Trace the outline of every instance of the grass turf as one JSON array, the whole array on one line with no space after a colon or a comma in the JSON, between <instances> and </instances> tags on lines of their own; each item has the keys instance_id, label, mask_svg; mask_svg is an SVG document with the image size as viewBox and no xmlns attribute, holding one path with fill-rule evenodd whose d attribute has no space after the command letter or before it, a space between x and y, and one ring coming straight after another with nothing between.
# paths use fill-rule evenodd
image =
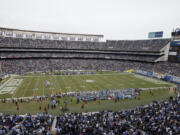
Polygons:
<instances>
[{"instance_id":1,"label":"grass turf","mask_svg":"<svg viewBox=\"0 0 180 135\"><path fill-rule=\"evenodd\" d=\"M23 81L17 88L14 94L6 94L0 95L0 98L15 97L24 97L33 96L35 90L37 96L41 96L54 93L55 90L57 94L58 93L62 93L72 91L92 91L96 90L96 91L104 89L112 89L135 88L142 88L163 87L172 86L173 84L168 83L160 84L156 84L152 82L135 77L134 74L129 74L109 72L106 72L95 75L76 75L66 76L44 75L34 75L30 74L23 76L13 77L19 79L23 79ZM140 99L127 99L121 100L116 103L112 100L101 100L99 105L99 101L90 101L85 105L84 109L81 109L82 102L76 105L76 99L74 98L70 102L70 98L68 98L69 102L68 107L70 112L84 112L87 110L92 112L107 110L119 111L119 110L136 108L134 107L138 106L148 104L154 100L167 100L171 96L177 95L173 92L171 92L167 89L163 89L159 90L153 90L154 95L149 94L149 91L142 91L141 94ZM0 103L0 112L4 113L13 114L19 114L32 113L30 114L43 113L44 111L44 107L50 104L50 100L42 101L43 102L32 101L29 103L19 103L19 110L16 109L16 105L9 101L6 103ZM60 98L60 105L55 108L57 109L49 109L48 112L54 115L61 113L60 109L64 104L64 98ZM51 86L45 86L44 84L47 79L50 82ZM86 82L86 80L92 80L95 82ZM42 109L40 110L38 109L41 104ZM4 83L6 83L6 79Z\"/></svg>"},{"instance_id":2,"label":"grass turf","mask_svg":"<svg viewBox=\"0 0 180 135\"><path fill-rule=\"evenodd\" d=\"M69 111L67 112L84 112L87 110L90 112L94 112L106 110L110 110L117 111L127 109L132 109L136 107L136 106L145 105L150 103L155 100L169 100L167 99L171 96L175 96L176 95L175 93L170 91L167 89L163 89L159 90L152 90L153 94L152 96L149 91L142 91L140 97L140 99L127 99L121 100L115 103L114 100L101 100L99 105L99 101L90 101L86 103L84 109L81 108L82 102L82 101L78 104L76 104L76 100L77 99L73 98L71 103L70 98L68 98L69 103L67 107L69 108ZM49 100L47 101L38 102L36 101L32 101L29 103L24 103L26 102L20 103L19 104L19 110L16 110L16 106L15 103L8 102L4 103L0 103L0 112L10 114L22 114L29 113L33 114L42 113L44 112L44 107L51 103L50 102ZM49 109L48 111L50 114L57 115L63 112L60 111L60 109L63 105L64 107L64 102L65 98L61 98L60 101L60 105L55 108L57 109ZM42 110L39 110L39 107L41 104Z\"/></svg>"},{"instance_id":3,"label":"grass turf","mask_svg":"<svg viewBox=\"0 0 180 135\"><path fill-rule=\"evenodd\" d=\"M23 82L19 85L14 93L15 94L0 94L0 98L17 97L28 97L36 95L37 96L43 96L47 94L59 93L63 93L71 91L77 91L75 92L84 91L93 91L113 89L134 88L146 88L161 87L165 87L173 85L169 83L163 84L156 84L152 82L135 77L134 74L114 73L105 73L107 74L86 75L75 75L67 76L47 75L29 75L17 77L14 77L18 79L23 79ZM50 82L50 86L45 86L45 82L46 80ZM91 80L94 82L86 82L86 80Z\"/></svg>"}]
</instances>

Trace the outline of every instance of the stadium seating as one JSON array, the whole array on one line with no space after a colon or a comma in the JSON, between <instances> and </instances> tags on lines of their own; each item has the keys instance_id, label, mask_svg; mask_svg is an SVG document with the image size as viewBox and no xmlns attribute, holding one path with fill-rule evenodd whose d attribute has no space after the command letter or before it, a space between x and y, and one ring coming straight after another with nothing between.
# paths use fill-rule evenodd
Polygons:
<instances>
[{"instance_id":1,"label":"stadium seating","mask_svg":"<svg viewBox=\"0 0 180 135\"><path fill-rule=\"evenodd\" d=\"M74 70L109 70L122 72L131 69L136 69L148 71L154 71L158 73L169 74L177 76L180 76L180 64L177 63L161 62L156 63L155 60L161 56L161 49L167 45L170 41L170 39L142 40L111 40L104 42L91 42L69 41L63 41L23 39L19 38L0 37L0 59L1 57L0 66L3 74L17 74L21 75L30 72L44 71L67 70L69 69ZM71 113L63 115L60 115L56 118L48 114L45 114L33 116L28 114L24 116L0 114L0 134L5 134L9 133L14 134L50 134L51 127L54 119L57 119L55 132L58 134L73 134L80 135L78 134L94 135L98 134L111 135L117 134L130 135L128 134L139 135L144 133L151 134L180 134L180 107L179 109L180 101L180 97L175 98L170 98L169 101L156 101L146 106L140 106L135 109L116 112L108 111L93 113Z\"/></svg>"},{"instance_id":2,"label":"stadium seating","mask_svg":"<svg viewBox=\"0 0 180 135\"><path fill-rule=\"evenodd\" d=\"M149 105L136 107L136 109L132 110L128 110L117 112L108 111L93 113L88 113L84 114L80 113L61 115L57 117L57 122L56 126L57 130L57 133L64 134L82 134L80 133L90 135L102 134L109 135L116 134L131 135L152 134L152 135L159 134L179 134L180 132L180 118L179 109L178 105L180 104L180 97L176 97L178 98L170 98L168 102L164 101L155 101L151 104Z\"/></svg>"},{"instance_id":3,"label":"stadium seating","mask_svg":"<svg viewBox=\"0 0 180 135\"><path fill-rule=\"evenodd\" d=\"M59 41L49 40L45 40L35 39L37 40L29 39L14 38L6 37L0 37L0 47L4 47L17 48L19 47L24 48L50 48L71 49L75 49L94 50L103 50L130 51L158 51L170 41L170 39L164 39L146 40L134 40L130 41L126 40L118 41L97 42L91 42L73 41Z\"/></svg>"},{"instance_id":4,"label":"stadium seating","mask_svg":"<svg viewBox=\"0 0 180 135\"><path fill-rule=\"evenodd\" d=\"M45 71L49 70L51 71L56 70L77 69L75 70L81 69L88 70L86 69L99 70L111 70L122 71L130 69L138 69L151 70L155 67L159 67L154 63L157 59L163 55L159 50L166 46L170 39L165 39L143 40L123 40L115 41L111 40L104 42L94 42L72 41L63 41L32 39L13 38L7 37L0 37L0 49L1 67L4 74L13 73L19 74L23 74L27 72L40 71ZM45 64L47 66L41 66Z\"/></svg>"},{"instance_id":5,"label":"stadium seating","mask_svg":"<svg viewBox=\"0 0 180 135\"><path fill-rule=\"evenodd\" d=\"M1 63L3 73L6 74L10 73L11 74L23 74L27 72L47 71L64 70L70 69L73 70L105 70L118 71L122 72L126 70L132 69L136 69L148 71L153 71L159 73L168 74L178 76L180 76L180 64L178 63L174 64L174 63L163 62L159 63L148 63L132 61L114 60L108 60L110 59L105 60L99 59L100 60L94 59L76 59L72 58L56 59L34 59L30 58L28 59L24 59L16 60L18 59L11 60L2 60L2 65Z\"/></svg>"},{"instance_id":6,"label":"stadium seating","mask_svg":"<svg viewBox=\"0 0 180 135\"><path fill-rule=\"evenodd\" d=\"M42 115L37 114L36 116L33 116L29 114L23 116L13 115L8 115L0 114L0 135L3 135L8 133L13 135L22 134L34 134L32 135L39 134L50 134L50 128L51 128L54 117L48 114L40 114Z\"/></svg>"},{"instance_id":7,"label":"stadium seating","mask_svg":"<svg viewBox=\"0 0 180 135\"><path fill-rule=\"evenodd\" d=\"M30 58L68 58L72 59L70 58L93 59L109 59L124 60L128 60L143 61L152 62L158 58L160 56L154 55L150 56L146 55L145 56L140 55L122 54L113 54L91 53L75 53L77 52L71 53L66 52L61 53L47 52L38 52L40 53L34 52L2 52L0 55L1 59L10 59L17 58L15 59Z\"/></svg>"},{"instance_id":8,"label":"stadium seating","mask_svg":"<svg viewBox=\"0 0 180 135\"><path fill-rule=\"evenodd\" d=\"M88 135L112 135L116 134L131 135L139 135L150 134L154 135L159 134L180 134L180 107L179 109L180 101L180 96L176 97L177 98L170 97L168 101L153 101L151 104L143 106L137 106L136 109L120 111L118 112L109 111L86 113L70 113L62 114L54 118L54 117L48 114L43 114L34 116L27 114L23 116L13 115L0 114L0 134L3 135L8 133L13 135L20 134L40 134L38 135L44 134L48 135L54 132L56 134L66 134L81 135L79 134ZM51 129L53 125L54 121L55 119L55 128Z\"/></svg>"}]
</instances>

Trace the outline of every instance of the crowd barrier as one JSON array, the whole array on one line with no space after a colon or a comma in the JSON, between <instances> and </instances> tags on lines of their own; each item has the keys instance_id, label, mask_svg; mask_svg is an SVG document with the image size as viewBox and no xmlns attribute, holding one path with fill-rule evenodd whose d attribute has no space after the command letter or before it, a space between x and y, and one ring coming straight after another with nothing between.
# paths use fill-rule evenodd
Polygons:
<instances>
[{"instance_id":1,"label":"crowd barrier","mask_svg":"<svg viewBox=\"0 0 180 135\"><path fill-rule=\"evenodd\" d=\"M116 90L103 90L96 92L97 91L91 92L93 91L85 92L75 93L75 97L78 99L85 100L96 100L94 99L104 100L114 98L116 98L120 100L120 99L129 98L133 98L137 95L139 95L139 93L141 90L142 89L138 89L128 88L130 89Z\"/></svg>"},{"instance_id":2,"label":"crowd barrier","mask_svg":"<svg viewBox=\"0 0 180 135\"><path fill-rule=\"evenodd\" d=\"M135 73L138 74L150 77L154 77L155 78L164 80L170 82L178 84L180 84L180 77L169 75L168 74L166 75L162 74L149 71L137 70L135 70Z\"/></svg>"}]
</instances>

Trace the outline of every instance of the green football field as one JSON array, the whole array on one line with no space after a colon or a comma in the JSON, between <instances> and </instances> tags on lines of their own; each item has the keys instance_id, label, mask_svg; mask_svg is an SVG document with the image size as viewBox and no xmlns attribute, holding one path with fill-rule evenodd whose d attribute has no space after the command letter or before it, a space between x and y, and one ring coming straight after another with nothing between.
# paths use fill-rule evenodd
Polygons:
<instances>
[{"instance_id":1,"label":"green football field","mask_svg":"<svg viewBox=\"0 0 180 135\"><path fill-rule=\"evenodd\" d=\"M117 111L125 109L132 109L138 106L142 105L146 105L150 103L155 100L167 100L171 96L176 96L176 93L171 91L168 87L174 87L174 84L169 83L155 79L150 78L136 75L136 74L123 73L111 72L102 72L104 73L99 73L92 75L71 75L67 76L51 75L46 75L28 74L24 76L16 76L9 78L4 79L3 83L0 87L0 98L21 97L31 97L35 95L42 96L48 94L59 93L63 93L73 91L93 91L113 89L134 88L155 88L152 91L153 95L147 90L142 91L139 98L131 99L125 99L118 101L116 104L113 99L109 100L93 101L88 101L83 110L80 106L84 103L81 100L79 104L76 103L77 99L68 97L68 98L64 97L60 99L60 104L54 109L49 108L48 113L55 115L62 113L61 108L65 105L63 101L68 100L68 106L69 112L82 112L89 111L93 112L106 110L110 110ZM28 113L35 114L44 112L44 108L51 104L51 100L50 99L44 100L40 102L33 99L31 102L19 102L19 111L15 104L9 100L6 103L0 102L0 112L4 113L13 114L23 114ZM40 111L39 106L43 107ZM48 87L46 85L48 81ZM163 86L165 88L159 88Z\"/></svg>"},{"instance_id":2,"label":"green football field","mask_svg":"<svg viewBox=\"0 0 180 135\"><path fill-rule=\"evenodd\" d=\"M154 79L147 79L147 77L138 77L137 75L128 73L118 73L111 72L102 74L86 75L69 75L65 76L55 75L40 75L28 74L30 75L12 77L7 80L1 85L0 90L0 98L21 97L43 96L49 94L71 92L86 91L91 91L106 90L113 89L134 88L151 88L168 87L172 86L172 84Z\"/></svg>"}]
</instances>

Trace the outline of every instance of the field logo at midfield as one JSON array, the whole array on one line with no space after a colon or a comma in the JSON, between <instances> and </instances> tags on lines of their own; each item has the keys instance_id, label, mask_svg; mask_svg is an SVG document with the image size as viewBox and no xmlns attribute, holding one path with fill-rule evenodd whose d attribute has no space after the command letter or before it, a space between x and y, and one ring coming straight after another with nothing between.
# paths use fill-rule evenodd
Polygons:
<instances>
[{"instance_id":1,"label":"field logo at midfield","mask_svg":"<svg viewBox=\"0 0 180 135\"><path fill-rule=\"evenodd\" d=\"M93 80L85 80L85 82L89 83L93 83L95 81Z\"/></svg>"},{"instance_id":2,"label":"field logo at midfield","mask_svg":"<svg viewBox=\"0 0 180 135\"><path fill-rule=\"evenodd\" d=\"M9 80L2 85L0 87L0 94L5 94L10 93L8 94L13 94L14 92L21 83L22 83L23 79L18 79L10 78Z\"/></svg>"}]
</instances>

